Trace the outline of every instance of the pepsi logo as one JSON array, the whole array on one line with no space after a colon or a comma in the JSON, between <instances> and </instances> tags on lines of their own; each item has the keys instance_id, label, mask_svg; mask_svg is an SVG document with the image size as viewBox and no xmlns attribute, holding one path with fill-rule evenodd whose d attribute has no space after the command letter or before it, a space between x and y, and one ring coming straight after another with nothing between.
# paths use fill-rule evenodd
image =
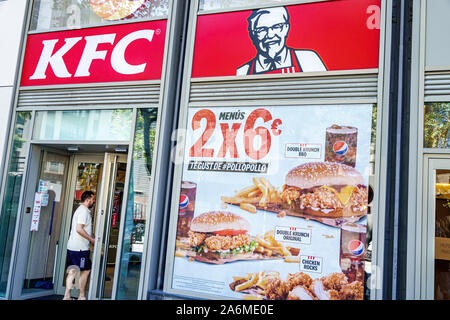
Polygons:
<instances>
[{"instance_id":1,"label":"pepsi logo","mask_svg":"<svg viewBox=\"0 0 450 320\"><path fill-rule=\"evenodd\" d=\"M187 195L183 194L180 195L179 208L182 209L183 209L187 207L189 203L189 199Z\"/></svg>"},{"instance_id":2,"label":"pepsi logo","mask_svg":"<svg viewBox=\"0 0 450 320\"><path fill-rule=\"evenodd\" d=\"M348 243L348 249L351 254L355 256L359 256L363 254L365 249L365 247L364 243L358 240L353 240Z\"/></svg>"},{"instance_id":3,"label":"pepsi logo","mask_svg":"<svg viewBox=\"0 0 450 320\"><path fill-rule=\"evenodd\" d=\"M336 141L333 146L333 150L335 154L340 155L342 156L346 154L348 150L348 146L345 141Z\"/></svg>"}]
</instances>

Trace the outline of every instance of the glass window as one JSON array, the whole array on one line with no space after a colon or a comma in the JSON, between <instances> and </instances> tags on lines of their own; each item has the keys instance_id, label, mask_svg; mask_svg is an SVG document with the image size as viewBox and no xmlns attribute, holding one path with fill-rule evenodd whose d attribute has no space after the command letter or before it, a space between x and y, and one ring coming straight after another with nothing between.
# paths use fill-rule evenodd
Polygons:
<instances>
[{"instance_id":1,"label":"glass window","mask_svg":"<svg viewBox=\"0 0 450 320\"><path fill-rule=\"evenodd\" d=\"M120 1L90 0L35 0L33 9L30 30L34 31L45 31L58 28L80 28L94 25L109 24L116 21L126 21L146 18L163 17L167 15L168 11L168 0L126 0Z\"/></svg>"},{"instance_id":2,"label":"glass window","mask_svg":"<svg viewBox=\"0 0 450 320\"><path fill-rule=\"evenodd\" d=\"M436 176L435 223L435 280L434 282L435 300L450 300L450 170L436 170Z\"/></svg>"},{"instance_id":3,"label":"glass window","mask_svg":"<svg viewBox=\"0 0 450 320\"><path fill-rule=\"evenodd\" d=\"M424 116L424 148L450 148L450 103L430 103L425 105Z\"/></svg>"},{"instance_id":4,"label":"glass window","mask_svg":"<svg viewBox=\"0 0 450 320\"><path fill-rule=\"evenodd\" d=\"M144 236L146 224L149 217L146 216L150 202L151 192L151 180L152 160L156 130L157 114L157 109L139 109L137 115L136 128L134 141L133 156L125 222L120 267L119 279L116 299L136 299L138 294L139 282L142 264L142 253L144 249Z\"/></svg>"},{"instance_id":5,"label":"glass window","mask_svg":"<svg viewBox=\"0 0 450 320\"><path fill-rule=\"evenodd\" d=\"M8 168L4 193L2 210L0 216L0 247L0 297L5 297L12 251L16 219L18 212L20 193L27 154L26 142L29 136L31 125L31 112L18 112L16 119L12 148Z\"/></svg>"},{"instance_id":6,"label":"glass window","mask_svg":"<svg viewBox=\"0 0 450 320\"><path fill-rule=\"evenodd\" d=\"M200 11L215 10L233 8L246 7L250 6L263 5L273 3L275 5L279 3L282 4L288 1L286 0L200 0L199 12Z\"/></svg>"},{"instance_id":7,"label":"glass window","mask_svg":"<svg viewBox=\"0 0 450 320\"><path fill-rule=\"evenodd\" d=\"M132 113L132 109L119 109L115 110L86 110L64 111L42 111L36 113L35 127L33 133L33 140L40 140L79 141L129 141L131 137Z\"/></svg>"},{"instance_id":8,"label":"glass window","mask_svg":"<svg viewBox=\"0 0 450 320\"><path fill-rule=\"evenodd\" d=\"M177 230L169 230L175 241L171 289L219 297L246 299L249 294L255 299L330 299L330 295L321 293L322 284L302 291L293 290L292 279L302 278L304 282L339 280L341 285L334 298L345 300L369 299L371 286L373 217L377 215L372 206L375 166L377 104L349 105L254 106L189 108L187 116L186 146L184 156L179 202ZM276 280L278 287L244 286L243 282L250 283L257 278L262 282ZM321 174L328 178L320 182L316 177ZM351 172L352 179L344 176ZM237 227L229 221L238 222Z\"/></svg>"}]
</instances>

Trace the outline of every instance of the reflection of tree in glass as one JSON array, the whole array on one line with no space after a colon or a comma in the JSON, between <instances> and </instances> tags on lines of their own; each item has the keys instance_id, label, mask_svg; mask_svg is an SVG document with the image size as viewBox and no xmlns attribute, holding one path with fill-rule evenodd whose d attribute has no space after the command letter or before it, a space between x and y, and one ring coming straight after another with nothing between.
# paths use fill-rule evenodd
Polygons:
<instances>
[{"instance_id":1,"label":"reflection of tree in glass","mask_svg":"<svg viewBox=\"0 0 450 320\"><path fill-rule=\"evenodd\" d=\"M146 166L149 174L151 173L153 151L154 147L156 126L157 113L157 109L139 109L137 118L136 127L136 131L134 145L134 153L133 157L135 160L140 159L145 159Z\"/></svg>"},{"instance_id":2,"label":"reflection of tree in glass","mask_svg":"<svg viewBox=\"0 0 450 320\"><path fill-rule=\"evenodd\" d=\"M372 115L372 122L371 139L371 143L375 143L376 141L376 135L377 117L377 104L373 104Z\"/></svg>"},{"instance_id":3,"label":"reflection of tree in glass","mask_svg":"<svg viewBox=\"0 0 450 320\"><path fill-rule=\"evenodd\" d=\"M449 142L450 116L450 103L431 103L425 106L424 134L424 146L427 148L450 148Z\"/></svg>"}]
</instances>

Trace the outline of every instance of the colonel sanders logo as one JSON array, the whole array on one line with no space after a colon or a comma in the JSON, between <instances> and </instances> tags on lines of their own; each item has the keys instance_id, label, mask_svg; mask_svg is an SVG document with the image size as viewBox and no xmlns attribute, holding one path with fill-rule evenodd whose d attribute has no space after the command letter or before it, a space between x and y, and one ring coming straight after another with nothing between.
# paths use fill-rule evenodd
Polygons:
<instances>
[{"instance_id":1,"label":"colonel sanders logo","mask_svg":"<svg viewBox=\"0 0 450 320\"><path fill-rule=\"evenodd\" d=\"M289 13L285 7L277 7L254 10L248 19L248 28L250 37L257 51L256 57L237 69L237 75L265 74L270 73L286 73L327 71L326 67L317 53L312 50L294 49L286 46L286 41L290 28Z\"/></svg>"}]
</instances>

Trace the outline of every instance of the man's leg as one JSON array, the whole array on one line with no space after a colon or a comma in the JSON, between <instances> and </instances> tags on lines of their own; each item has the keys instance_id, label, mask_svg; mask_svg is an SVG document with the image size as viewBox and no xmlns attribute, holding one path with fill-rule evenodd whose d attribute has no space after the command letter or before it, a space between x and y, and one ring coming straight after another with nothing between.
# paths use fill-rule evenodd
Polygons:
<instances>
[{"instance_id":1,"label":"man's leg","mask_svg":"<svg viewBox=\"0 0 450 320\"><path fill-rule=\"evenodd\" d=\"M66 285L65 294L63 300L71 300L71 290L73 286L74 281L76 276L76 269L74 268L69 268L68 270L68 274L66 278Z\"/></svg>"},{"instance_id":2,"label":"man's leg","mask_svg":"<svg viewBox=\"0 0 450 320\"><path fill-rule=\"evenodd\" d=\"M80 289L79 296L78 300L86 300L85 291L85 290L89 275L90 275L90 270L84 270L86 271L81 271L80 276Z\"/></svg>"}]
</instances>

